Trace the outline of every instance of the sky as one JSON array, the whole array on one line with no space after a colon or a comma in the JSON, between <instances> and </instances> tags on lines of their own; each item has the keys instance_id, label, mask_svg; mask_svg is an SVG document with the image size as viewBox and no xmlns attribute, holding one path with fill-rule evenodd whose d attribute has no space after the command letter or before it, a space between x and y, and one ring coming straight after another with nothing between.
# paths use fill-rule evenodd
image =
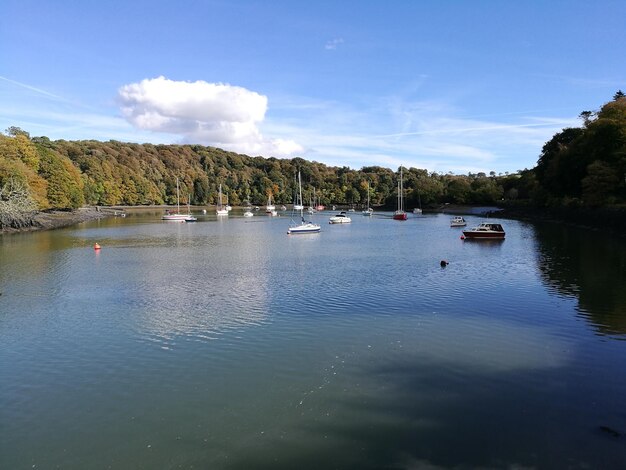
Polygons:
<instances>
[{"instance_id":1,"label":"sky","mask_svg":"<svg viewBox=\"0 0 626 470\"><path fill-rule=\"evenodd\" d=\"M381 166L396 170L401 165L441 173L514 172L535 166L544 143L563 128L581 126L580 112L597 110L620 89L626 91L626 1L535 0L519 1L389 0L273 1L255 0L152 0L4 0L0 6L0 132L15 125L35 136L69 140L87 139L162 144L190 143L213 146L253 156L288 158L296 156L334 166L350 167Z\"/></svg>"}]
</instances>

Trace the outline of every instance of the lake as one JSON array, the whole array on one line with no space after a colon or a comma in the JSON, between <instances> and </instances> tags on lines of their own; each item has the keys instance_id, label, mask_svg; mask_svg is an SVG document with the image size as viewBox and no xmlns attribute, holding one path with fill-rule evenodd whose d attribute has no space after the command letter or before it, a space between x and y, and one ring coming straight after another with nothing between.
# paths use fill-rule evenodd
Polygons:
<instances>
[{"instance_id":1,"label":"lake","mask_svg":"<svg viewBox=\"0 0 626 470\"><path fill-rule=\"evenodd\" d=\"M493 219L505 226L506 241L462 241L460 228L449 228L450 215L438 214L393 221L388 213L368 218L352 212L352 224L328 225L329 212L312 216L323 227L320 234L287 235L290 216L243 218L238 212L224 220L200 215L197 223L162 222L158 211L143 211L53 231L0 236L0 468L122 469L191 468L213 469L430 468L624 468L626 460L626 240L599 232L555 224ZM484 219L469 215L469 227Z\"/></svg>"}]
</instances>

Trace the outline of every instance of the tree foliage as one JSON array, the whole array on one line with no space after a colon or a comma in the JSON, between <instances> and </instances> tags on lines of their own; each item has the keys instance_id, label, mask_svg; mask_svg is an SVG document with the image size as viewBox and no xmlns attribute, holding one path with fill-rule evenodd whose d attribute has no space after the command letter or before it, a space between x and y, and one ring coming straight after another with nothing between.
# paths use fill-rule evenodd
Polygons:
<instances>
[{"instance_id":1,"label":"tree foliage","mask_svg":"<svg viewBox=\"0 0 626 470\"><path fill-rule=\"evenodd\" d=\"M584 118L584 126L580 128L568 128L558 133L548 142L544 146L535 171L536 177L546 203L560 204L564 201L576 200L585 205L592 206L604 205L608 203L623 202L626 195L625 187L626 167L626 96L619 90L613 100L607 103L596 113L588 111L581 113Z\"/></svg>"}]
</instances>

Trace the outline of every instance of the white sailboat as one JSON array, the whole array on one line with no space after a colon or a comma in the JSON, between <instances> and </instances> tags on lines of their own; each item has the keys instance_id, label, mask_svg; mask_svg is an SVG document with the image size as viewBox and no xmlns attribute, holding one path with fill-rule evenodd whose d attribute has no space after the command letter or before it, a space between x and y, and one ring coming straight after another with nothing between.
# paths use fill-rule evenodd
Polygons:
<instances>
[{"instance_id":1,"label":"white sailboat","mask_svg":"<svg viewBox=\"0 0 626 470\"><path fill-rule=\"evenodd\" d=\"M372 216L373 210L370 206L370 189L369 180L367 183L367 207L366 209L362 211L363 216Z\"/></svg>"},{"instance_id":2,"label":"white sailboat","mask_svg":"<svg viewBox=\"0 0 626 470\"><path fill-rule=\"evenodd\" d=\"M419 193L419 189L417 189L418 197L418 207L413 209L413 213L419 215L420 215L423 213L421 205L421 198Z\"/></svg>"},{"instance_id":3,"label":"white sailboat","mask_svg":"<svg viewBox=\"0 0 626 470\"><path fill-rule=\"evenodd\" d=\"M193 221L198 220L192 216L189 209L189 204L188 207L188 214L180 214L180 206L179 181L177 177L176 181L177 195L177 213L172 213L168 210L166 210L166 213L162 216L161 220L172 221Z\"/></svg>"},{"instance_id":4,"label":"white sailboat","mask_svg":"<svg viewBox=\"0 0 626 470\"><path fill-rule=\"evenodd\" d=\"M216 214L219 216L227 216L229 211L225 208L223 207L222 202L222 187L220 183L219 188L219 193L218 206L216 210Z\"/></svg>"},{"instance_id":5,"label":"white sailboat","mask_svg":"<svg viewBox=\"0 0 626 470\"><path fill-rule=\"evenodd\" d=\"M250 203L249 194L249 190L246 197L243 217L252 217L254 216L253 209Z\"/></svg>"},{"instance_id":6,"label":"white sailboat","mask_svg":"<svg viewBox=\"0 0 626 470\"><path fill-rule=\"evenodd\" d=\"M276 215L276 209L274 205L272 204L271 199L272 193L271 195L271 191L268 195L268 202L266 206L266 213L273 214L271 215Z\"/></svg>"},{"instance_id":7,"label":"white sailboat","mask_svg":"<svg viewBox=\"0 0 626 470\"><path fill-rule=\"evenodd\" d=\"M300 224L292 224L289 228L287 234L296 234L315 233L320 232L321 228L320 225L305 220L303 214L303 207L301 207L300 212L300 217L301 221ZM299 192L300 200L302 200L301 181L300 173L299 171L298 176Z\"/></svg>"},{"instance_id":8,"label":"white sailboat","mask_svg":"<svg viewBox=\"0 0 626 470\"><path fill-rule=\"evenodd\" d=\"M400 178L398 184L398 209L394 212L393 219L396 220L407 220L407 214L404 210L403 197L403 192L402 169L402 165L400 168Z\"/></svg>"}]
</instances>

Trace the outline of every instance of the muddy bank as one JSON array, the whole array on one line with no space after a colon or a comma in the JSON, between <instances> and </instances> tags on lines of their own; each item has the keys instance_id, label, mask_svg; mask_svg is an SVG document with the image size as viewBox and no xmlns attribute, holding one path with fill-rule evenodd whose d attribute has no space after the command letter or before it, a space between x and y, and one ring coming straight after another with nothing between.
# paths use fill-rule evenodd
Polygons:
<instances>
[{"instance_id":1,"label":"muddy bank","mask_svg":"<svg viewBox=\"0 0 626 470\"><path fill-rule=\"evenodd\" d=\"M33 219L33 225L19 229L4 227L0 232L2 234L55 229L65 227L92 220L113 216L116 210L112 209L104 209L92 207L86 207L71 211L50 211L40 212L35 215Z\"/></svg>"}]
</instances>

